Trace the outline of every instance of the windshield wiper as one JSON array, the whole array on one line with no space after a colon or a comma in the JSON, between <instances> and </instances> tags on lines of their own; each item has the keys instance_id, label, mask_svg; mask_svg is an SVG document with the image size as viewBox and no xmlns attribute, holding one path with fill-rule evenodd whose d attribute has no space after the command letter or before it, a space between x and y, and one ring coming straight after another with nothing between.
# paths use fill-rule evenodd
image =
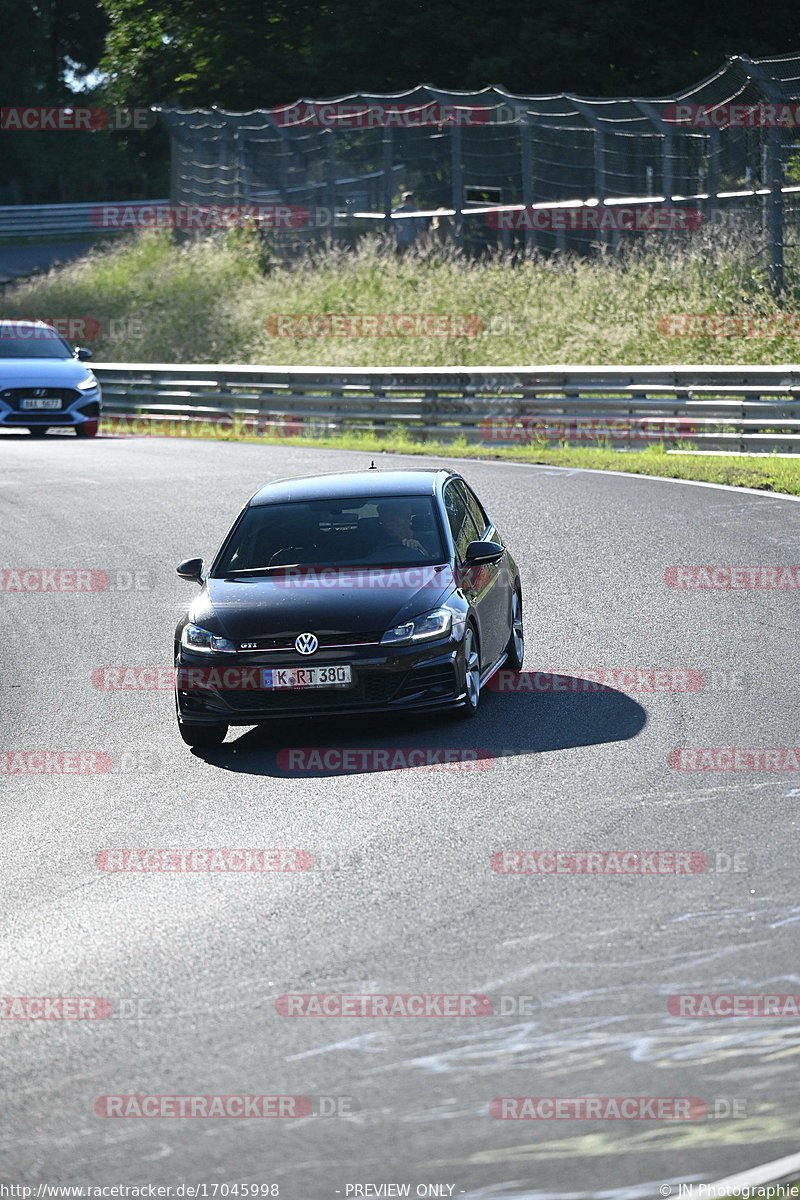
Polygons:
<instances>
[{"instance_id":1,"label":"windshield wiper","mask_svg":"<svg viewBox=\"0 0 800 1200\"><path fill-rule=\"evenodd\" d=\"M284 564L279 565L227 570L214 575L212 578L229 578L235 576L259 575L279 570L284 569ZM295 566L298 564L286 564L290 566Z\"/></svg>"}]
</instances>

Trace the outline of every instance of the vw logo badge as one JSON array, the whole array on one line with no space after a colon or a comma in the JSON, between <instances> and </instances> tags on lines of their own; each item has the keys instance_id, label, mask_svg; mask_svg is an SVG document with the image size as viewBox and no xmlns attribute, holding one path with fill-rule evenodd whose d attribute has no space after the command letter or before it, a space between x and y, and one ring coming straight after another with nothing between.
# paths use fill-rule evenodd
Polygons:
<instances>
[{"instance_id":1,"label":"vw logo badge","mask_svg":"<svg viewBox=\"0 0 800 1200\"><path fill-rule=\"evenodd\" d=\"M319 644L317 637L312 633L302 633L296 639L294 644L296 649L300 654L307 655L313 654L318 648Z\"/></svg>"}]
</instances>

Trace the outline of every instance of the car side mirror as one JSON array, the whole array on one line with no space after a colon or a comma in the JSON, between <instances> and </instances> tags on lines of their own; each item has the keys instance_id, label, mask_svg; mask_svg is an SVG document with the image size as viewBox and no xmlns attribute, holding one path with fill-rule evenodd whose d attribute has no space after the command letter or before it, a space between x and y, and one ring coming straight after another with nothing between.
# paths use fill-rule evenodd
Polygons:
<instances>
[{"instance_id":1,"label":"car side mirror","mask_svg":"<svg viewBox=\"0 0 800 1200\"><path fill-rule=\"evenodd\" d=\"M181 563L176 569L178 575L183 579L200 584L203 582L202 571L203 573L204 560L201 558L192 558Z\"/></svg>"},{"instance_id":2,"label":"car side mirror","mask_svg":"<svg viewBox=\"0 0 800 1200\"><path fill-rule=\"evenodd\" d=\"M74 351L74 357L80 361L85 361L93 357L92 349L80 347L76 347Z\"/></svg>"},{"instance_id":3,"label":"car side mirror","mask_svg":"<svg viewBox=\"0 0 800 1200\"><path fill-rule=\"evenodd\" d=\"M466 547L465 561L474 565L498 563L505 551L503 546L493 541L473 541Z\"/></svg>"}]
</instances>

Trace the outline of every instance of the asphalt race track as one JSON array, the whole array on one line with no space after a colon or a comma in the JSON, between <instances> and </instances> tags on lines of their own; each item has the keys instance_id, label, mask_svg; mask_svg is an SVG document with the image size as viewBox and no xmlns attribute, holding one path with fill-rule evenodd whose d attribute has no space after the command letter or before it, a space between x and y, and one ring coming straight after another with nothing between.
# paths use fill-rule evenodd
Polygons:
<instances>
[{"instance_id":1,"label":"asphalt race track","mask_svg":"<svg viewBox=\"0 0 800 1200\"><path fill-rule=\"evenodd\" d=\"M1 565L8 568L90 568L107 573L109 587L89 593L29 593L4 589L3 611L2 992L7 997L103 997L111 1003L104 1020L3 1019L0 1181L27 1184L209 1184L275 1184L288 1200L395 1194L384 1185L410 1185L410 1196L648 1198L681 1182L712 1180L798 1150L798 1018L671 1016L667 998L678 993L798 993L797 817L800 771L684 771L667 764L676 747L790 747L798 744L797 590L676 590L665 585L665 569L680 564L800 564L800 505L772 496L548 468L467 462L462 468L507 537L527 587L527 667L579 677L592 667L658 668L702 671L705 685L695 692L485 692L476 721L433 718L290 722L267 732L232 730L223 748L202 757L179 741L168 688L98 689L97 668L170 667L174 621L195 590L174 572L180 559L213 552L245 498L269 478L367 466L364 454L169 439L103 438L93 443L55 434L40 441L16 434L0 438ZM97 869L99 850L125 848L301 848L316 857L312 869L291 873L113 872ZM489 857L502 850L694 851L708 855L709 869L692 874L499 874ZM487 994L493 1011L485 1016L285 1017L274 1000L284 993ZM698 1119L500 1120L489 1114L493 1097L699 1097L709 1109ZM278 1118L100 1117L94 1107L100 1096L290 1095L311 1097L313 1115ZM281 747L480 748L482 769L290 772L277 761ZM112 769L99 774L16 774L7 751L103 751ZM381 455L381 468L409 462Z\"/></svg>"},{"instance_id":2,"label":"asphalt race track","mask_svg":"<svg viewBox=\"0 0 800 1200\"><path fill-rule=\"evenodd\" d=\"M0 285L12 282L16 278L46 271L58 264L83 256L98 245L98 239L95 236L58 242L30 243L0 246Z\"/></svg>"}]
</instances>

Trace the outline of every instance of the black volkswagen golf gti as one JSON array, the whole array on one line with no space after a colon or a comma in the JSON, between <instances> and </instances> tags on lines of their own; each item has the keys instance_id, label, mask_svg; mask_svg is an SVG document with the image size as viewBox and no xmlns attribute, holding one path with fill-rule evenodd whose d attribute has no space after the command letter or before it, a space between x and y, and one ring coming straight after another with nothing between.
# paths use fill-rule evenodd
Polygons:
<instances>
[{"instance_id":1,"label":"black volkswagen golf gti","mask_svg":"<svg viewBox=\"0 0 800 1200\"><path fill-rule=\"evenodd\" d=\"M372 468L358 472L279 480L262 487L243 508L207 571L201 558L188 560L176 568L180 576L203 586L175 631L176 703L180 735L189 746L219 746L231 725L254 725L285 716L453 708L470 717L477 711L481 688L499 667L521 668L524 651L521 584L518 569L493 522L463 477L448 470L383 471Z\"/></svg>"}]
</instances>

